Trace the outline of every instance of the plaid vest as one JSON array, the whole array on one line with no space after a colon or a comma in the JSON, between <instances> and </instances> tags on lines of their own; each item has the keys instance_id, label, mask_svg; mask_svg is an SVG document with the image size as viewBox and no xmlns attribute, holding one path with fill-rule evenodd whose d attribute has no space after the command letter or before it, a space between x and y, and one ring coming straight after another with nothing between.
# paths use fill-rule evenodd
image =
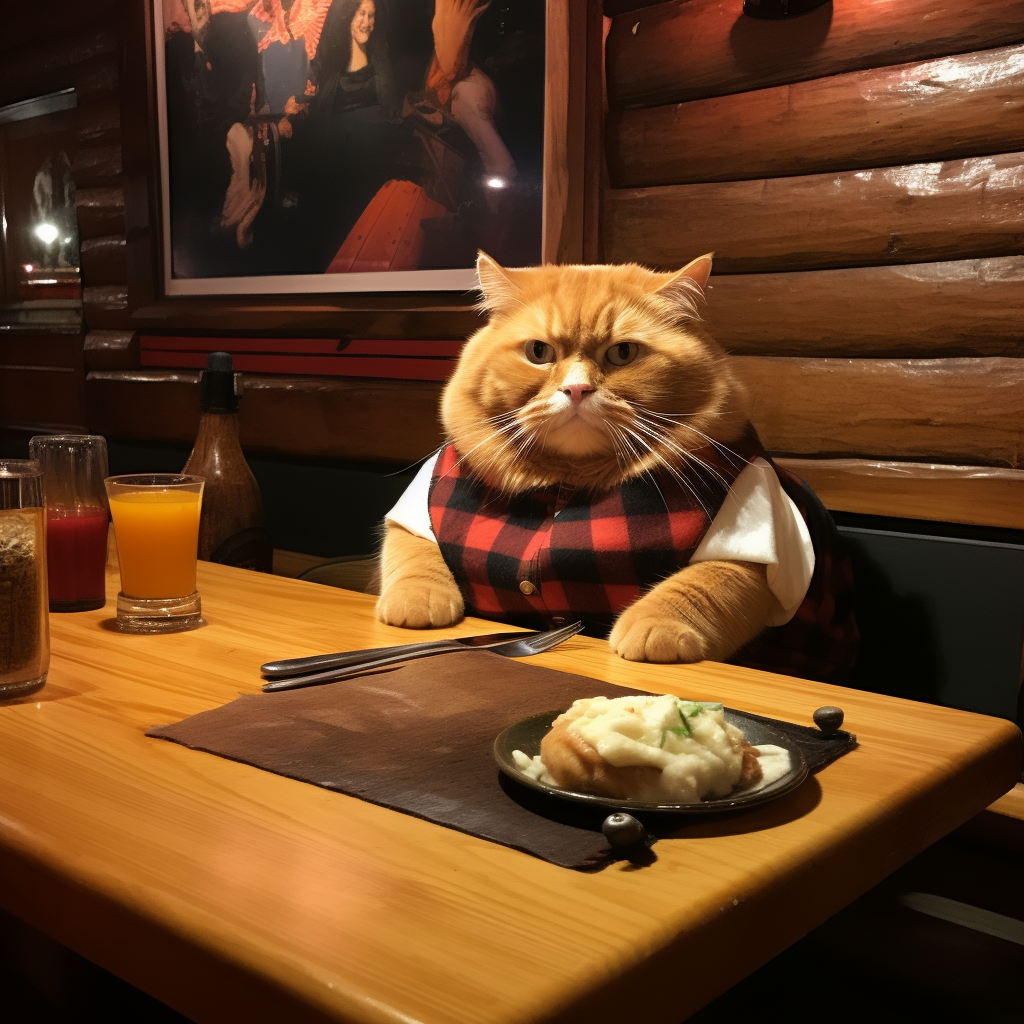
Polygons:
<instances>
[{"instance_id":1,"label":"plaid vest","mask_svg":"<svg viewBox=\"0 0 1024 1024\"><path fill-rule=\"evenodd\" d=\"M468 614L541 629L583 618L591 635L607 635L617 615L650 588L687 565L741 470L756 456L768 459L752 426L728 456L712 446L695 453L704 465L692 461L676 475L665 471L636 478L602 494L560 487L508 496L486 485L461 468L455 448L446 445L437 459L429 491L430 520L442 554L462 592ZM807 522L816 557L814 574L802 604L788 624L766 629L732 658L738 664L833 682L842 682L851 672L859 639L853 614L852 572L831 518L810 489L796 478L773 465L781 484Z\"/></svg>"}]
</instances>

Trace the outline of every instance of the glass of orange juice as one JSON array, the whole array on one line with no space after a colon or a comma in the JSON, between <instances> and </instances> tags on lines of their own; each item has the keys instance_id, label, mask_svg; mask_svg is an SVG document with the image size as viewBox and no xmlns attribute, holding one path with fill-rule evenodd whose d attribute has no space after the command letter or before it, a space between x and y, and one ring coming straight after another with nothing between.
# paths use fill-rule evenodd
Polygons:
<instances>
[{"instance_id":1,"label":"glass of orange juice","mask_svg":"<svg viewBox=\"0 0 1024 1024\"><path fill-rule=\"evenodd\" d=\"M204 480L200 477L177 474L136 474L109 477L104 480L112 516L120 566L121 589L117 596L117 628L123 632L148 634L185 631L203 626L200 597L196 585L197 545Z\"/></svg>"}]
</instances>

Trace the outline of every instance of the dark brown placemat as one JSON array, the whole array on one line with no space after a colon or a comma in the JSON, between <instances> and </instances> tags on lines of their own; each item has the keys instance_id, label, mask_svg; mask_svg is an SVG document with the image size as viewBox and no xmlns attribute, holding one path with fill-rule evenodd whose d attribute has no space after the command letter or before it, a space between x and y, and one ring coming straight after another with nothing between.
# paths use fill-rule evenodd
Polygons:
<instances>
[{"instance_id":1,"label":"dark brown placemat","mask_svg":"<svg viewBox=\"0 0 1024 1024\"><path fill-rule=\"evenodd\" d=\"M492 755L493 740L503 729L538 711L567 707L578 698L602 695L611 697L640 692L480 651L469 651L406 663L395 668L333 683L268 694L244 695L224 706L148 730L148 734L357 797L532 854L565 867L596 869L615 859L599 829L605 813L540 795L500 774ZM847 732L824 738L820 731L764 719L800 744L814 772L854 745Z\"/></svg>"}]
</instances>

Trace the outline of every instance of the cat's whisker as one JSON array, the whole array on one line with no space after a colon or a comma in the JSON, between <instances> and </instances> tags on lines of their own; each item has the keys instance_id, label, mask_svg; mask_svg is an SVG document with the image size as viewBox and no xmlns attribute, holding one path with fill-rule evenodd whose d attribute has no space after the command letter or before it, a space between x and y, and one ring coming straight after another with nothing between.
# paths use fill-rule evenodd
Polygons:
<instances>
[{"instance_id":1,"label":"cat's whisker","mask_svg":"<svg viewBox=\"0 0 1024 1024\"><path fill-rule=\"evenodd\" d=\"M627 431L642 447L646 448L655 459L682 487L690 492L709 518L713 518L712 512L705 503L693 485L664 455L656 449L644 438L631 428L627 427Z\"/></svg>"},{"instance_id":2,"label":"cat's whisker","mask_svg":"<svg viewBox=\"0 0 1024 1024\"><path fill-rule=\"evenodd\" d=\"M726 477L715 468L703 460L693 452L684 448L658 430L654 429L651 425L638 418L635 425L685 461L694 465L712 477L723 490L728 491L730 484Z\"/></svg>"},{"instance_id":3,"label":"cat's whisker","mask_svg":"<svg viewBox=\"0 0 1024 1024\"><path fill-rule=\"evenodd\" d=\"M393 471L389 473L383 474L383 478L387 479L399 476L414 469L421 466L429 460L437 456L446 445L446 441L422 458L399 469Z\"/></svg>"},{"instance_id":4,"label":"cat's whisker","mask_svg":"<svg viewBox=\"0 0 1024 1024\"><path fill-rule=\"evenodd\" d=\"M678 424L683 428L691 431L704 439L712 446L721 452L733 465L740 466L746 466L750 461L726 445L700 430L688 424Z\"/></svg>"},{"instance_id":5,"label":"cat's whisker","mask_svg":"<svg viewBox=\"0 0 1024 1024\"><path fill-rule=\"evenodd\" d=\"M621 473L634 463L640 461L637 454L627 442L619 427L612 420L605 420L604 424L610 436L617 464Z\"/></svg>"},{"instance_id":6,"label":"cat's whisker","mask_svg":"<svg viewBox=\"0 0 1024 1024\"><path fill-rule=\"evenodd\" d=\"M660 419L695 433L717 449L732 462L734 457L737 461L732 463L735 465L746 465L750 462L726 445L690 424L680 422L676 417L683 418L697 414L670 414L658 413L634 403L634 409L640 414L651 419Z\"/></svg>"},{"instance_id":7,"label":"cat's whisker","mask_svg":"<svg viewBox=\"0 0 1024 1024\"><path fill-rule=\"evenodd\" d=\"M691 431L707 441L724 455L729 462L735 467L746 466L748 461L726 446L718 442L703 432L687 424L673 424ZM694 452L679 445L665 437L665 443L674 446L676 451L688 458L695 461L707 471L716 477L722 485L728 488L728 483L716 470L699 458ZM649 428L661 431L660 425L647 419L638 413L638 419L644 420Z\"/></svg>"},{"instance_id":8,"label":"cat's whisker","mask_svg":"<svg viewBox=\"0 0 1024 1024\"><path fill-rule=\"evenodd\" d=\"M517 426L516 421L512 419L507 423L499 428L496 432L487 434L482 440L460 456L453 468L457 468L463 464L468 458L483 446L495 440L495 436Z\"/></svg>"}]
</instances>

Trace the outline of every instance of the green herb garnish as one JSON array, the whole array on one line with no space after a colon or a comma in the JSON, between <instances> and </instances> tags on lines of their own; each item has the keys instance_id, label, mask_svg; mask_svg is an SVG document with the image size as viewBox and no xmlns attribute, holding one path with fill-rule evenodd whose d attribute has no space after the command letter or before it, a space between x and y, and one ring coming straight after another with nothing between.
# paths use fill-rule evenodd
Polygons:
<instances>
[{"instance_id":1,"label":"green herb garnish","mask_svg":"<svg viewBox=\"0 0 1024 1024\"><path fill-rule=\"evenodd\" d=\"M677 712L680 718L681 726L671 730L678 735L690 736L690 730L683 711L682 704L677 702Z\"/></svg>"}]
</instances>

